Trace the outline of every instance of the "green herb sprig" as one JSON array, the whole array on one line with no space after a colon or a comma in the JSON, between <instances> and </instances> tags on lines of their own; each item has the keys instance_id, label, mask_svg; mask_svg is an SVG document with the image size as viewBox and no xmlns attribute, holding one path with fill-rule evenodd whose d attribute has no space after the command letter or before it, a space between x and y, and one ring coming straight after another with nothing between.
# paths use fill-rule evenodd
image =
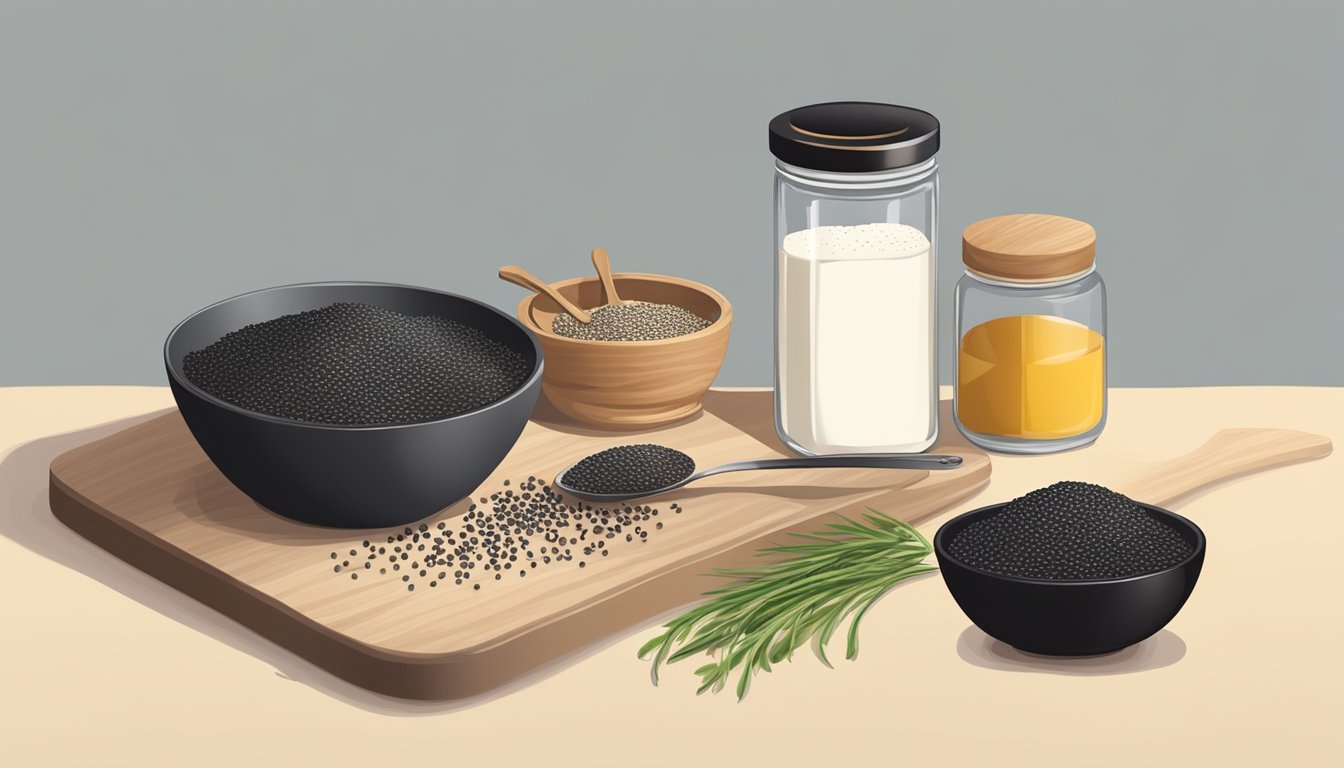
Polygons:
<instances>
[{"instance_id":1,"label":"green herb sprig","mask_svg":"<svg viewBox=\"0 0 1344 768\"><path fill-rule=\"evenodd\" d=\"M715 571L720 575L735 578L734 582L705 593L710 599L665 625L665 632L644 645L638 652L641 659L653 653L651 676L656 686L660 666L700 654L716 654L718 659L695 670L702 682L697 693L721 691L735 669L742 668L735 690L740 701L746 694L756 672L769 672L772 665L792 658L794 650L810 642L815 655L829 667L825 647L846 617L851 616L845 658L853 660L858 654L858 627L864 615L879 598L900 581L937 569L922 562L933 550L928 540L908 524L870 508L863 524L845 518L817 533L792 534L803 542L761 549L760 555L786 555L784 559L761 566Z\"/></svg>"}]
</instances>

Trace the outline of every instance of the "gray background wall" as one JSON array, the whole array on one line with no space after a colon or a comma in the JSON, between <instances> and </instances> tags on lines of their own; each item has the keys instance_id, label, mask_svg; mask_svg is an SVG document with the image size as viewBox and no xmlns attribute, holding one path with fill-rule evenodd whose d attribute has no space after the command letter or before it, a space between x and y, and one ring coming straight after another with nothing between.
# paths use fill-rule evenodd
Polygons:
<instances>
[{"instance_id":1,"label":"gray background wall","mask_svg":"<svg viewBox=\"0 0 1344 768\"><path fill-rule=\"evenodd\" d=\"M451 289L511 308L522 294L493 275L500 264L516 261L553 280L588 271L588 249L604 244L622 269L671 272L713 284L734 300L737 325L721 384L765 384L770 380L771 176L765 122L790 106L835 99L884 100L924 107L943 120L941 250L944 379L949 371L951 289L959 270L959 231L976 218L1012 211L1057 212L1091 221L1099 230L1099 263L1111 291L1110 367L1115 385L1344 384L1341 219L1344 206L1344 3L1297 0L1266 2L820 2L421 2L0 0L0 384L163 383L159 344L177 319L217 299L267 285L318 279L384 279Z\"/></svg>"}]
</instances>

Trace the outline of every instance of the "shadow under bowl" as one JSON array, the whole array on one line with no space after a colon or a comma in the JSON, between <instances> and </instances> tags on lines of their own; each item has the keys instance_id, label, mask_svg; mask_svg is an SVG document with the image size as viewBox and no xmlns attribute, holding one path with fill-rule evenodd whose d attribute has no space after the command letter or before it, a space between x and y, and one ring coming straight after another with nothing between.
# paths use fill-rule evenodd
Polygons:
<instances>
[{"instance_id":1,"label":"shadow under bowl","mask_svg":"<svg viewBox=\"0 0 1344 768\"><path fill-rule=\"evenodd\" d=\"M613 277L619 296L625 300L677 305L712 323L696 333L655 341L600 341L572 339L551 332L552 320L564 311L548 297L536 293L520 301L516 317L536 335L548 361L542 387L550 403L565 416L583 423L616 430L644 429L664 425L693 416L701 410L701 401L724 362L733 314L727 298L708 286L673 276L636 273L615 273ZM596 276L564 280L551 285L562 295L582 308L595 308L607 303L601 282Z\"/></svg>"},{"instance_id":2,"label":"shadow under bowl","mask_svg":"<svg viewBox=\"0 0 1344 768\"><path fill-rule=\"evenodd\" d=\"M1193 547L1190 557L1165 570L1127 578L1071 581L1033 579L995 574L965 565L947 553L947 544L968 525L998 513L1006 504L997 504L965 512L942 525L934 537L935 552L945 584L967 617L985 633L1024 652L1047 655L1082 656L1114 652L1144 640L1161 630L1182 608L1195 586L1205 558L1206 540L1202 531L1190 520L1163 509L1139 503L1143 509L1178 532Z\"/></svg>"},{"instance_id":3,"label":"shadow under bowl","mask_svg":"<svg viewBox=\"0 0 1344 768\"><path fill-rule=\"evenodd\" d=\"M378 283L334 282L287 285L243 294L206 307L181 322L166 338L164 356L171 390L188 428L211 461L236 487L270 511L309 524L347 528L374 528L401 525L425 518L470 494L500 463L522 433L538 397L544 356L534 337L512 317L484 303L459 295L412 286ZM182 369L184 357L247 325L326 306L336 302L366 303L409 315L434 315L472 326L524 356L531 368L522 385L504 398L477 410L433 421L373 426L329 425L298 421L254 412L215 398L189 381Z\"/></svg>"}]
</instances>

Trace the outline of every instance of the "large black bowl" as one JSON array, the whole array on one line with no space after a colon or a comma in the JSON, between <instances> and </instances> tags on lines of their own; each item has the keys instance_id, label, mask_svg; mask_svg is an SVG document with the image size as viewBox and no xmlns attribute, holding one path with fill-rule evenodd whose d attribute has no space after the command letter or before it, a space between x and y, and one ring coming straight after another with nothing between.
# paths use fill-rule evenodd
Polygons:
<instances>
[{"instance_id":1,"label":"large black bowl","mask_svg":"<svg viewBox=\"0 0 1344 768\"><path fill-rule=\"evenodd\" d=\"M458 295L410 286L375 283L308 283L265 289L230 298L201 310L184 320L168 335L164 351L170 387L187 425L206 454L228 479L251 498L275 513L310 524L349 528L387 527L422 519L466 496L498 466L524 428L539 394L544 357L534 337L514 318L481 302ZM436 315L476 327L525 356L532 368L522 387L485 408L441 420L386 426L336 426L297 421L253 412L217 399L190 382L182 372L183 357L244 326L326 306L335 302L361 302L412 315Z\"/></svg>"},{"instance_id":2,"label":"large black bowl","mask_svg":"<svg viewBox=\"0 0 1344 768\"><path fill-rule=\"evenodd\" d=\"M934 546L941 573L950 592L967 617L985 633L1025 652L1053 655L1093 655L1116 651L1141 641L1158 632L1179 612L1194 588L1205 558L1206 542L1203 532L1190 520L1155 506L1139 504L1149 513L1171 526L1194 548L1192 554L1181 563L1161 571L1129 578L1105 580L1052 581L999 575L965 565L948 554L946 544L969 524L996 513L1004 503L969 511L945 523L935 535Z\"/></svg>"}]
</instances>

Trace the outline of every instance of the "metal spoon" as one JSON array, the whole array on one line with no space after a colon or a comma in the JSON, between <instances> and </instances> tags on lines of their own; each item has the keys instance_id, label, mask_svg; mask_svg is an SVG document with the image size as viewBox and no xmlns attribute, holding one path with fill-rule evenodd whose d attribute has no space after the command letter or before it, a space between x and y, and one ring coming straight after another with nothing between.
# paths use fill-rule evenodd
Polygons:
<instances>
[{"instance_id":1,"label":"metal spoon","mask_svg":"<svg viewBox=\"0 0 1344 768\"><path fill-rule=\"evenodd\" d=\"M708 476L737 471L773 469L870 468L944 470L956 468L962 464L962 458L954 455L928 454L836 454L823 456L737 461L691 473L679 481L660 488L634 493L615 493L599 494L580 491L566 484L563 478L571 465L557 475L553 484L564 492L593 501L624 501L656 495L679 488Z\"/></svg>"}]
</instances>

